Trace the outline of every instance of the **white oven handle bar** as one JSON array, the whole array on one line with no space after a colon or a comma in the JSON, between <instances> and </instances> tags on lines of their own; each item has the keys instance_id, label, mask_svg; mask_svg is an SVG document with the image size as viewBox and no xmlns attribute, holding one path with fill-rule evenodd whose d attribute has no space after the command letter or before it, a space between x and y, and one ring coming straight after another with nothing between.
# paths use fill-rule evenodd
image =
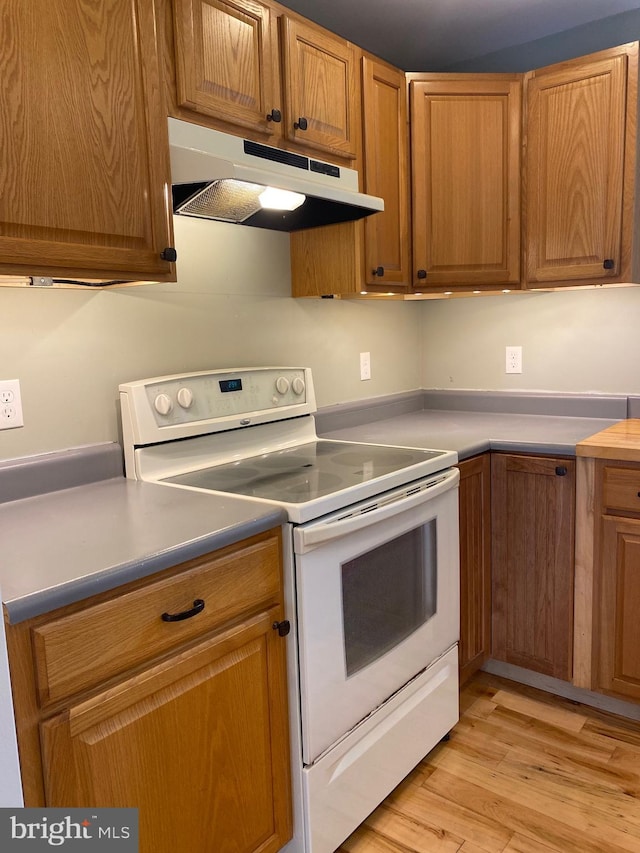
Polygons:
<instances>
[{"instance_id":1,"label":"white oven handle bar","mask_svg":"<svg viewBox=\"0 0 640 853\"><path fill-rule=\"evenodd\" d=\"M430 478L409 484L401 489L395 490L369 502L360 505L343 514L336 513L331 517L305 527L299 527L294 529L294 545L296 553L303 553L320 544L328 542L378 523L414 507L431 500L457 486L459 479L459 469L452 468Z\"/></svg>"}]
</instances>

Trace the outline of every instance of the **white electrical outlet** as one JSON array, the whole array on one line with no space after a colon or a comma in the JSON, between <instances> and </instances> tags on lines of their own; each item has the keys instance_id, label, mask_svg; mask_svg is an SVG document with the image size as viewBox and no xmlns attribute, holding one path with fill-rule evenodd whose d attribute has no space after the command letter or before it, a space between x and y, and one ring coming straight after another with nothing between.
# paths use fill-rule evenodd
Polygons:
<instances>
[{"instance_id":1,"label":"white electrical outlet","mask_svg":"<svg viewBox=\"0 0 640 853\"><path fill-rule=\"evenodd\" d=\"M360 354L360 380L371 380L371 367L370 352L364 352Z\"/></svg>"},{"instance_id":2,"label":"white electrical outlet","mask_svg":"<svg viewBox=\"0 0 640 853\"><path fill-rule=\"evenodd\" d=\"M506 357L505 372L508 374L522 374L522 346L506 346Z\"/></svg>"},{"instance_id":3,"label":"white electrical outlet","mask_svg":"<svg viewBox=\"0 0 640 853\"><path fill-rule=\"evenodd\" d=\"M20 391L19 380L0 380L0 430L20 427L24 426Z\"/></svg>"}]
</instances>

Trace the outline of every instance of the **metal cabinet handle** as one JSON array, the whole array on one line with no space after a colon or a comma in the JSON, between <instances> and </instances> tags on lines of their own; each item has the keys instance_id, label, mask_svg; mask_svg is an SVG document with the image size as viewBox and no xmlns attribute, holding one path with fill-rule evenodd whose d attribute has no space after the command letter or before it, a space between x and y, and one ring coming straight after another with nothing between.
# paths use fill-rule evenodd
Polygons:
<instances>
[{"instance_id":1,"label":"metal cabinet handle","mask_svg":"<svg viewBox=\"0 0 640 853\"><path fill-rule=\"evenodd\" d=\"M272 628L278 631L279 636L283 637L288 635L290 631L290 623L287 619L279 622L277 621L272 624Z\"/></svg>"},{"instance_id":2,"label":"metal cabinet handle","mask_svg":"<svg viewBox=\"0 0 640 853\"><path fill-rule=\"evenodd\" d=\"M383 266L378 266L372 270L372 275L375 276L380 276L380 277L384 276L385 271Z\"/></svg>"},{"instance_id":3,"label":"metal cabinet handle","mask_svg":"<svg viewBox=\"0 0 640 853\"><path fill-rule=\"evenodd\" d=\"M297 122L294 122L294 128L299 130L306 131L308 126L307 118L303 117L299 117Z\"/></svg>"},{"instance_id":4,"label":"metal cabinet handle","mask_svg":"<svg viewBox=\"0 0 640 853\"><path fill-rule=\"evenodd\" d=\"M275 123L280 123L282 119L281 111L274 108L271 112L266 115L267 121L272 121Z\"/></svg>"},{"instance_id":5,"label":"metal cabinet handle","mask_svg":"<svg viewBox=\"0 0 640 853\"><path fill-rule=\"evenodd\" d=\"M419 269L417 272L417 278L421 280L427 278L427 271L423 269Z\"/></svg>"},{"instance_id":6,"label":"metal cabinet handle","mask_svg":"<svg viewBox=\"0 0 640 853\"><path fill-rule=\"evenodd\" d=\"M175 614L171 614L166 612L161 615L161 619L166 622L175 622L184 620L192 617L203 611L205 607L205 602L201 599L194 599L193 606L191 609Z\"/></svg>"},{"instance_id":7,"label":"metal cabinet handle","mask_svg":"<svg viewBox=\"0 0 640 853\"><path fill-rule=\"evenodd\" d=\"M567 468L564 466L558 466L555 468L555 472L557 476L565 476L567 473Z\"/></svg>"},{"instance_id":8,"label":"metal cabinet handle","mask_svg":"<svg viewBox=\"0 0 640 853\"><path fill-rule=\"evenodd\" d=\"M161 252L160 256L163 260L171 262L175 262L177 259L177 253L175 248L171 247L167 247Z\"/></svg>"},{"instance_id":9,"label":"metal cabinet handle","mask_svg":"<svg viewBox=\"0 0 640 853\"><path fill-rule=\"evenodd\" d=\"M603 268L607 270L613 269L615 266L615 261L612 259L605 259L603 262Z\"/></svg>"}]
</instances>

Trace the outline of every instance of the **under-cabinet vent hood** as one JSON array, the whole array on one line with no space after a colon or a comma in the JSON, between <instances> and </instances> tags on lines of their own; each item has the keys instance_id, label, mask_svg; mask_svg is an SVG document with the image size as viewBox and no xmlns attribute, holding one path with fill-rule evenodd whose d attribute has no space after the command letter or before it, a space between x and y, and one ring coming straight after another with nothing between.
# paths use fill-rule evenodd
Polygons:
<instances>
[{"instance_id":1,"label":"under-cabinet vent hood","mask_svg":"<svg viewBox=\"0 0 640 853\"><path fill-rule=\"evenodd\" d=\"M178 214L223 221L282 231L292 231L359 219L384 209L383 199L358 192L358 173L353 170L230 135L169 117L169 128L174 212Z\"/></svg>"}]
</instances>

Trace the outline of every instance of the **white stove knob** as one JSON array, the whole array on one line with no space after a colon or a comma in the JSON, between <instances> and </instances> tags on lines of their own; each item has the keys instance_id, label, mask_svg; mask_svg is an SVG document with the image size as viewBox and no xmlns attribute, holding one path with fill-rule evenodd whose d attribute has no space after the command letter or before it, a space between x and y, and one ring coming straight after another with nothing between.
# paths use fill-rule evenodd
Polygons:
<instances>
[{"instance_id":1,"label":"white stove knob","mask_svg":"<svg viewBox=\"0 0 640 853\"><path fill-rule=\"evenodd\" d=\"M173 403L170 397L166 393L162 393L157 395L154 401L154 406L157 412L162 415L168 415L172 411L173 407Z\"/></svg>"},{"instance_id":2,"label":"white stove knob","mask_svg":"<svg viewBox=\"0 0 640 853\"><path fill-rule=\"evenodd\" d=\"M295 394L299 396L303 393L305 389L305 385L304 380L300 377L295 377L292 383L292 387Z\"/></svg>"},{"instance_id":3,"label":"white stove knob","mask_svg":"<svg viewBox=\"0 0 640 853\"><path fill-rule=\"evenodd\" d=\"M286 394L289 389L290 385L289 380L284 376L279 376L276 380L276 389L278 393L282 395Z\"/></svg>"},{"instance_id":4,"label":"white stove knob","mask_svg":"<svg viewBox=\"0 0 640 853\"><path fill-rule=\"evenodd\" d=\"M188 409L192 406L194 397L191 389L187 387L181 387L177 393L177 401L180 406L184 409Z\"/></svg>"}]
</instances>

